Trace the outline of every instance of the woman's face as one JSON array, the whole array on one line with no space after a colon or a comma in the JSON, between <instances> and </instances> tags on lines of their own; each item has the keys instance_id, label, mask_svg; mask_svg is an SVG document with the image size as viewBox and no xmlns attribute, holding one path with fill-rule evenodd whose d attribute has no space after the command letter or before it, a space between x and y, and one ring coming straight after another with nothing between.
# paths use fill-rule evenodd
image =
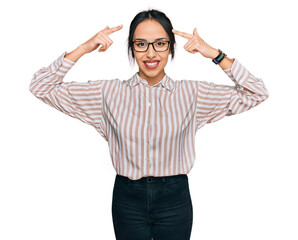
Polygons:
<instances>
[{"instance_id":1,"label":"woman's face","mask_svg":"<svg viewBox=\"0 0 298 240\"><path fill-rule=\"evenodd\" d=\"M171 55L170 46L167 51L161 52L156 52L153 48L152 44L151 44L146 52L137 52L134 50L135 59L139 67L139 76L147 81L149 85L153 85L158 82L163 78L165 74L164 69L167 63L169 54ZM134 32L133 41L137 39L144 39L148 42L153 42L157 39L161 38L165 38L165 40L170 40L168 35L160 23L155 20L151 19L147 19L139 23ZM155 68L150 68L144 63L147 61L158 61L158 66Z\"/></svg>"}]
</instances>

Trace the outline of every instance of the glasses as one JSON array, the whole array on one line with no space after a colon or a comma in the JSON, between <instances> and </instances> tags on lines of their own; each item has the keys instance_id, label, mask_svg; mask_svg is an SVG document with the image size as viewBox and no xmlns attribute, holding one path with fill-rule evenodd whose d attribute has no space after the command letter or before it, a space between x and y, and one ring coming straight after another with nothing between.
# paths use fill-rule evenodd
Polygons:
<instances>
[{"instance_id":1,"label":"glasses","mask_svg":"<svg viewBox=\"0 0 298 240\"><path fill-rule=\"evenodd\" d=\"M133 41L133 49L137 52L146 52L148 49L150 44L152 44L153 48L156 52L162 52L167 51L169 47L170 41L161 40L152 42L143 41L137 40L139 41Z\"/></svg>"}]
</instances>

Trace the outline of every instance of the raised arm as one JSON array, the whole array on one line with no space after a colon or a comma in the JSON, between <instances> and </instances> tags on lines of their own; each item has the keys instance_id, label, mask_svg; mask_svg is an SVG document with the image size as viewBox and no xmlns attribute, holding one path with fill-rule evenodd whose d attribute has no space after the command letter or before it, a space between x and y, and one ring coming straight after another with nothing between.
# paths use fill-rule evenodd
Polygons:
<instances>
[{"instance_id":1,"label":"raised arm","mask_svg":"<svg viewBox=\"0 0 298 240\"><path fill-rule=\"evenodd\" d=\"M54 108L68 115L96 128L97 131L106 139L104 126L102 120L102 86L102 80L92 81L90 80L84 83L74 82L76 81L68 82L63 82L63 78L75 63L63 57L67 53L65 52L61 55L47 67L44 67L35 73L31 81L29 88L32 94L45 103Z\"/></svg>"},{"instance_id":2,"label":"raised arm","mask_svg":"<svg viewBox=\"0 0 298 240\"><path fill-rule=\"evenodd\" d=\"M233 59L233 63L231 69L225 69L224 71L234 83L234 86L223 85L205 81L198 81L197 101L196 108L197 126L196 131L207 123L211 123L219 120L226 116L242 113L258 105L267 99L269 95L267 88L261 78L257 78L246 69L237 59Z\"/></svg>"},{"instance_id":3,"label":"raised arm","mask_svg":"<svg viewBox=\"0 0 298 240\"><path fill-rule=\"evenodd\" d=\"M241 113L255 107L269 97L269 94L263 82L260 78L257 78L253 75L236 59L231 59L227 57L224 57L219 64L219 65L235 84L234 86L215 84L213 82L199 81L197 83L196 114L196 131L207 123L215 122L221 119L225 116ZM207 58L214 59L219 54L217 50L205 42L199 35L195 27L193 34L178 31L173 29L172 32L189 40L184 46L185 50L191 53L196 53L198 52L203 56Z\"/></svg>"},{"instance_id":4,"label":"raised arm","mask_svg":"<svg viewBox=\"0 0 298 240\"><path fill-rule=\"evenodd\" d=\"M39 99L45 103L70 116L78 119L85 123L95 127L98 132L108 141L106 135L106 130L102 116L102 83L106 80L89 81L84 83L74 82L63 82L63 78L81 56L94 50L100 45L103 47L97 51L106 51L112 42L107 36L123 27L119 26L118 27L112 28L107 27L95 35L93 37L70 53L65 52L61 55L47 67L43 67L34 74L29 87L30 91Z\"/></svg>"}]
</instances>

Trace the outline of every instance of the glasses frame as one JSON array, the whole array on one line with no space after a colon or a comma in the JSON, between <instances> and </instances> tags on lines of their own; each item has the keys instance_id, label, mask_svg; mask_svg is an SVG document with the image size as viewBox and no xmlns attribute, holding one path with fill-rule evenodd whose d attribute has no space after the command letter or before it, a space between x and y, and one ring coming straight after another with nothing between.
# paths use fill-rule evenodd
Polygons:
<instances>
[{"instance_id":1,"label":"glasses frame","mask_svg":"<svg viewBox=\"0 0 298 240\"><path fill-rule=\"evenodd\" d=\"M157 42L162 41L160 40L155 41L153 42L141 41L137 40L139 41L132 41L132 45L133 49L137 52L144 52L148 51L150 44L152 44L153 49L157 52L164 52L168 50L170 45L171 41L167 40L168 41L161 40L164 42L168 42L168 46L166 50L161 51L157 51L154 46L154 43ZM147 49L143 51L139 51L135 50L134 45L135 42L144 42L148 43L147 48Z\"/></svg>"}]
</instances>

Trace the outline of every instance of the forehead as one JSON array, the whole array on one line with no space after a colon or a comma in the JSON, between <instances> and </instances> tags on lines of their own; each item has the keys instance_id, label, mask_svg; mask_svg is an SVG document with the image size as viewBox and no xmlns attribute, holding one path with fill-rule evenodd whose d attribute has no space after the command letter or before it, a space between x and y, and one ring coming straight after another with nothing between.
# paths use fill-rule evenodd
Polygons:
<instances>
[{"instance_id":1,"label":"forehead","mask_svg":"<svg viewBox=\"0 0 298 240\"><path fill-rule=\"evenodd\" d=\"M153 41L160 38L167 38L168 40L168 35L161 24L155 20L151 19L147 19L138 24L138 25L135 30L133 40L134 40L138 38L144 39L148 41Z\"/></svg>"}]
</instances>

